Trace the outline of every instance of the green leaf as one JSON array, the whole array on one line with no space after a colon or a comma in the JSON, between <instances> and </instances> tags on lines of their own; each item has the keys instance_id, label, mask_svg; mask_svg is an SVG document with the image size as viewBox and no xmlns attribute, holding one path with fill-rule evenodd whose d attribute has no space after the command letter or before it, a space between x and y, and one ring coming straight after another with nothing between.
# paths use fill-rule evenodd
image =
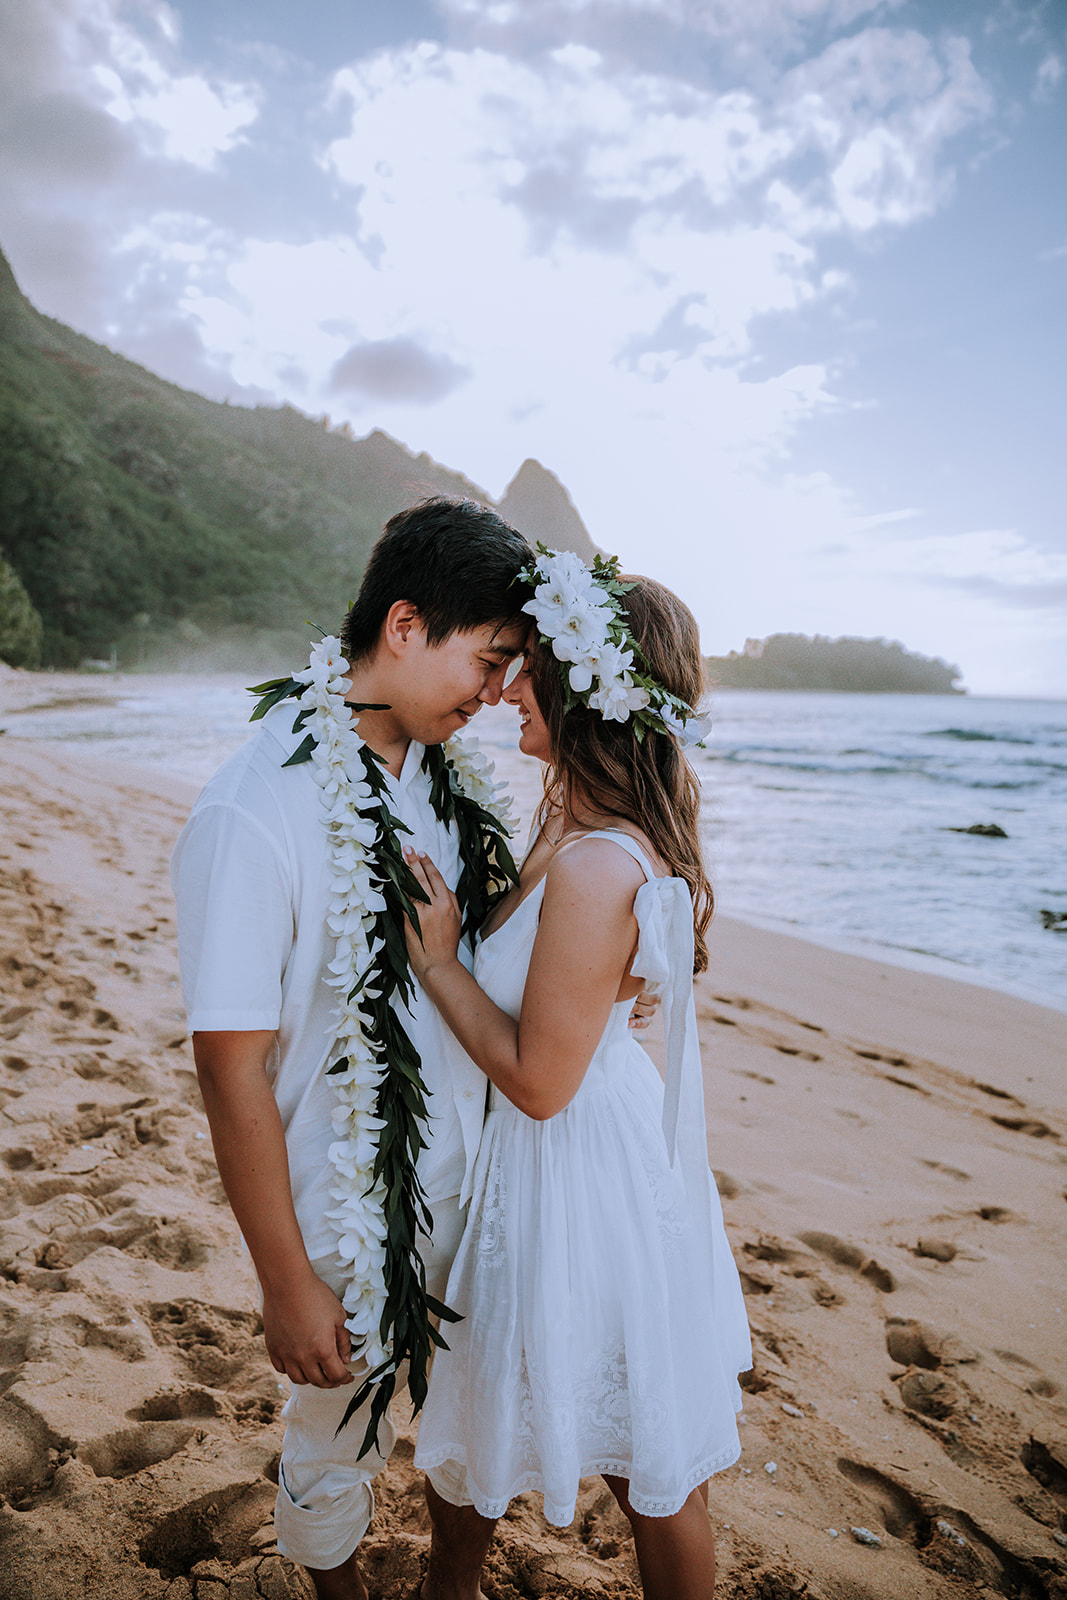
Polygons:
<instances>
[{"instance_id":1,"label":"green leaf","mask_svg":"<svg viewBox=\"0 0 1067 1600\"><path fill-rule=\"evenodd\" d=\"M316 742L314 735L308 734L289 758L282 765L284 769L310 761Z\"/></svg>"},{"instance_id":2,"label":"green leaf","mask_svg":"<svg viewBox=\"0 0 1067 1600\"><path fill-rule=\"evenodd\" d=\"M249 692L262 696L248 719L253 722L262 718L276 705L286 698L302 694L305 686L290 678L275 680Z\"/></svg>"}]
</instances>

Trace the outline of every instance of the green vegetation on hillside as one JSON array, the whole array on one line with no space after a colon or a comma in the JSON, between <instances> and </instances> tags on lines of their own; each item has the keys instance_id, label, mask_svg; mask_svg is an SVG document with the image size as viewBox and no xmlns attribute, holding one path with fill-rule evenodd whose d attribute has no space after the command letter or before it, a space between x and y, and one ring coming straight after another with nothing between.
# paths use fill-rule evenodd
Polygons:
<instances>
[{"instance_id":1,"label":"green vegetation on hillside","mask_svg":"<svg viewBox=\"0 0 1067 1600\"><path fill-rule=\"evenodd\" d=\"M7 562L0 558L0 662L22 667L34 667L39 664L43 631L41 621L17 575Z\"/></svg>"},{"instance_id":2,"label":"green vegetation on hillside","mask_svg":"<svg viewBox=\"0 0 1067 1600\"><path fill-rule=\"evenodd\" d=\"M238 639L243 655L274 656L307 640L307 619L334 627L357 588L369 548L392 512L429 494L468 495L492 503L475 485L378 432L359 442L289 407L253 409L219 404L178 388L36 311L20 293L6 261L0 254L0 555L14 570L43 625L42 660L63 667L117 650L123 663L172 660L192 643Z\"/></svg>"},{"instance_id":3,"label":"green vegetation on hillside","mask_svg":"<svg viewBox=\"0 0 1067 1600\"><path fill-rule=\"evenodd\" d=\"M809 637L797 634L775 634L762 641L747 640L743 651L706 659L711 686L760 689L882 693L963 693L958 684L960 669L938 658L929 658L906 650L901 644L880 639Z\"/></svg>"}]
</instances>

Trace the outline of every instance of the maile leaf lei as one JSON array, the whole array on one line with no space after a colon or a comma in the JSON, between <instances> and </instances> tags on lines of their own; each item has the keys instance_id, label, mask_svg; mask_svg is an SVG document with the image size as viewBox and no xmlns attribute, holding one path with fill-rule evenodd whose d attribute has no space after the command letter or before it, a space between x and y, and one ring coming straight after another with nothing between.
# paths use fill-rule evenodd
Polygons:
<instances>
[{"instance_id":1,"label":"maile leaf lei","mask_svg":"<svg viewBox=\"0 0 1067 1600\"><path fill-rule=\"evenodd\" d=\"M341 1427L370 1396L370 1417L359 1454L371 1449L396 1387L397 1368L408 1362L408 1392L416 1414L425 1400L429 1356L444 1340L430 1318L454 1322L458 1316L428 1293L417 1235L429 1233L433 1222L416 1171L417 1154L426 1147L427 1106L419 1056L398 1011L414 995L404 931L406 917L417 925L417 902L426 898L403 858L401 836L411 831L389 808L385 762L358 736L353 717L373 707L346 702L350 684L338 639L326 637L313 646L307 670L256 686L255 721L288 698L302 701L292 729L305 735L284 766L310 763L321 795L332 863L329 928L337 943L327 982L337 989L337 1057L328 1069L339 1102L332 1116L338 1138L328 1151L335 1175L330 1194L338 1202L329 1214L350 1279L343 1301L354 1344L372 1369L347 1406ZM465 935L472 937L494 904L518 878L508 844L507 808L492 777L492 765L478 751L451 740L444 746L427 746L423 759L434 813L457 835L462 870L457 888Z\"/></svg>"}]
</instances>

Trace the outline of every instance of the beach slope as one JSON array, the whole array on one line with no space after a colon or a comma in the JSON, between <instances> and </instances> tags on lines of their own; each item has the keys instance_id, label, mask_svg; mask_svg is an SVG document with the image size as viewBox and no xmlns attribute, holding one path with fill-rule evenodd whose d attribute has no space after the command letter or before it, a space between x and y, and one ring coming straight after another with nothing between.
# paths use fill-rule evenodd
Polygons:
<instances>
[{"instance_id":1,"label":"beach slope","mask_svg":"<svg viewBox=\"0 0 1067 1600\"><path fill-rule=\"evenodd\" d=\"M720 1596L769 1600L920 1600L943 1596L1067 1597L1067 1134L1065 1017L1005 996L819 948L725 920L715 925L713 971L698 984L711 1154L750 1312L757 1364L747 1383L742 1462L710 1488L721 1559ZM218 1185L183 1022L166 861L193 790L13 738L0 739L0 1594L3 1600L218 1600L311 1595L303 1577L274 1551L271 1525L283 1392L263 1352L253 1276ZM527 1496L502 1521L484 1585L489 1597L638 1595L626 1531L601 1483L589 1481L572 1530L551 1531ZM381 1484L366 1560L374 1595L392 1600L415 1593L429 1541L408 1426Z\"/></svg>"}]
</instances>

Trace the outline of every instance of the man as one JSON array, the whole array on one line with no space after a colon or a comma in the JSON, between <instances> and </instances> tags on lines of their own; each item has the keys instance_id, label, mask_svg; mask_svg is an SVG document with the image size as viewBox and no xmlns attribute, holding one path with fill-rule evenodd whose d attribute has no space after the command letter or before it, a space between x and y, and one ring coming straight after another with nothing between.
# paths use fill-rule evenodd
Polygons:
<instances>
[{"instance_id":1,"label":"man","mask_svg":"<svg viewBox=\"0 0 1067 1600\"><path fill-rule=\"evenodd\" d=\"M329 1217L334 1094L325 1070L334 1058L330 1023L336 996L325 980L335 946L328 927L331 865L320 790L307 763L285 766L304 736L293 728L295 701L283 701L201 792L172 859L183 986L199 1078L223 1184L254 1262L262 1290L265 1343L273 1366L291 1379L276 1512L279 1549L308 1568L320 1600L367 1600L356 1553L374 1511L371 1481L393 1447L392 1428L383 1421L376 1449L358 1459L369 1402L337 1433L355 1383L366 1377L366 1363L354 1360L341 1300L346 1280ZM390 808L411 831L410 844L430 854L453 889L461 872L458 840L432 809L423 747L440 744L466 725L482 706L499 702L508 664L521 651L529 622L520 609L529 592L514 580L532 554L524 538L480 505L436 499L392 517L373 552L340 641L350 667L348 701L378 708L359 713L358 735L385 763ZM421 1060L429 1107L427 1142L416 1171L433 1215L433 1238L423 1241L429 1293L441 1299L463 1222L464 1186L473 1167L484 1111L485 1080L457 1045L428 1001L417 990L405 1025ZM468 1508L451 1507L426 1486L434 1538L425 1600L472 1600L492 1528Z\"/></svg>"}]
</instances>

